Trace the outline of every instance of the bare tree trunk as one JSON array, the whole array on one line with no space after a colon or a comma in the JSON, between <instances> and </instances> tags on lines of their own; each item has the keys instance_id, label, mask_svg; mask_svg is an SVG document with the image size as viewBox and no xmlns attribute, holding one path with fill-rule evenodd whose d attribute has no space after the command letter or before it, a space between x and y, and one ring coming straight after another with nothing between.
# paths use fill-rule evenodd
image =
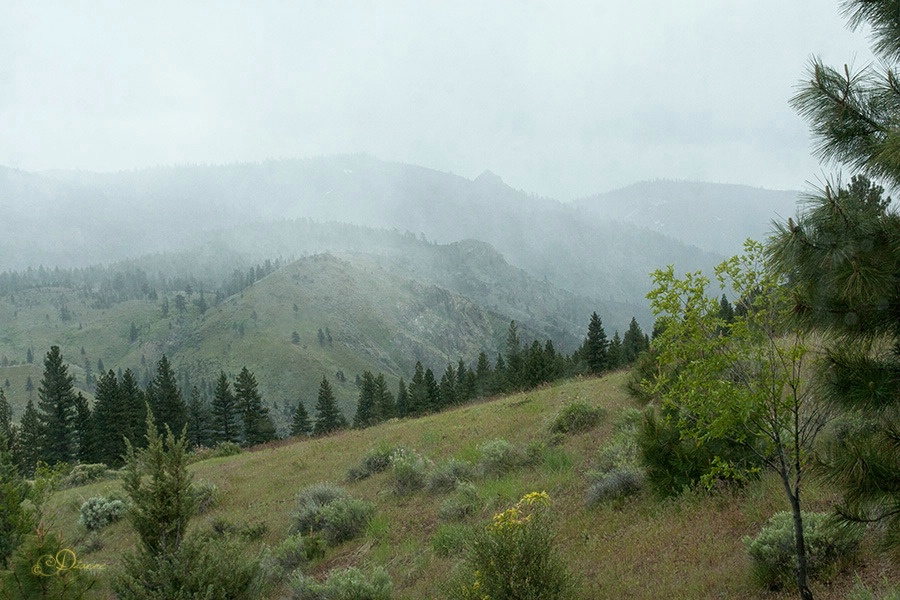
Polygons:
<instances>
[{"instance_id":1,"label":"bare tree trunk","mask_svg":"<svg viewBox=\"0 0 900 600\"><path fill-rule=\"evenodd\" d=\"M814 600L813 594L808 586L807 563L807 558L799 492L794 493L787 478L782 475L782 480L791 505L793 518L794 528L795 546L797 555L798 563L796 574L796 580L801 600Z\"/></svg>"}]
</instances>

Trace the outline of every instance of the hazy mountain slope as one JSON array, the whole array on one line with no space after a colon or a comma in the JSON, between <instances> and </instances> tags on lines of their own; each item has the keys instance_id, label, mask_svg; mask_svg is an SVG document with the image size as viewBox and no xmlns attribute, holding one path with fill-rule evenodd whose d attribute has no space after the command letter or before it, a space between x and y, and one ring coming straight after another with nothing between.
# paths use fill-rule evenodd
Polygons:
<instances>
[{"instance_id":1,"label":"hazy mountain slope","mask_svg":"<svg viewBox=\"0 0 900 600\"><path fill-rule=\"evenodd\" d=\"M191 246L201 233L232 227L242 228L288 218L307 218L319 221L337 221L409 231L443 243L473 238L490 243L512 264L580 295L621 302L642 303L648 288L647 271L673 261L685 270L710 266L717 257L664 236L627 224L613 223L553 200L533 197L508 187L496 176L487 172L473 181L421 167L385 162L359 155L237 165L172 167L110 174L69 173L29 174L10 171L0 181L0 197L15 210L34 206L53 218L18 220L21 235L14 240L0 240L0 270L42 263L68 265L119 259ZM10 244L29 248L26 254L11 251ZM11 181L24 178L28 185Z\"/></svg>"},{"instance_id":2,"label":"hazy mountain slope","mask_svg":"<svg viewBox=\"0 0 900 600\"><path fill-rule=\"evenodd\" d=\"M576 201L574 205L607 219L636 224L710 251L725 255L732 255L740 251L742 243L748 237L762 241L769 234L771 221L777 218L785 219L795 213L799 191L776 191L746 186L692 182L654 181L639 183L617 190Z\"/></svg>"}]
</instances>

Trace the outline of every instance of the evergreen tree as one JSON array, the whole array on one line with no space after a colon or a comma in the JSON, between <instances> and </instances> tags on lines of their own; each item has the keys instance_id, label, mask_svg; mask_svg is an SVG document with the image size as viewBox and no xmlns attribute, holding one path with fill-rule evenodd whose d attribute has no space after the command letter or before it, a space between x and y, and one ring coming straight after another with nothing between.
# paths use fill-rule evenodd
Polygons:
<instances>
[{"instance_id":1,"label":"evergreen tree","mask_svg":"<svg viewBox=\"0 0 900 600\"><path fill-rule=\"evenodd\" d=\"M0 435L9 446L12 442L12 412L11 407L5 395L4 391L0 388Z\"/></svg>"},{"instance_id":2,"label":"evergreen tree","mask_svg":"<svg viewBox=\"0 0 900 600\"><path fill-rule=\"evenodd\" d=\"M518 328L515 320L512 320L509 326L506 341L506 391L514 391L520 389L524 382L523 372L524 366L524 360L522 355L521 342L518 333Z\"/></svg>"},{"instance_id":3,"label":"evergreen tree","mask_svg":"<svg viewBox=\"0 0 900 600\"><path fill-rule=\"evenodd\" d=\"M275 427L269 415L268 408L263 405L255 377L245 366L236 378L234 387L237 405L243 421L243 437L245 445L252 446L272 441L275 437Z\"/></svg>"},{"instance_id":4,"label":"evergreen tree","mask_svg":"<svg viewBox=\"0 0 900 600\"><path fill-rule=\"evenodd\" d=\"M455 405L457 403L456 380L456 373L452 364L448 364L442 376L439 386L438 395L439 399L438 406L442 409Z\"/></svg>"},{"instance_id":5,"label":"evergreen tree","mask_svg":"<svg viewBox=\"0 0 900 600\"><path fill-rule=\"evenodd\" d=\"M608 368L612 370L616 369L626 364L625 353L622 340L617 329L609 346L607 355L608 363Z\"/></svg>"},{"instance_id":6,"label":"evergreen tree","mask_svg":"<svg viewBox=\"0 0 900 600\"><path fill-rule=\"evenodd\" d=\"M187 409L170 363L164 354L157 364L156 376L147 390L148 401L155 416L160 435L164 434L164 430L167 425L173 432L181 432L187 424Z\"/></svg>"},{"instance_id":7,"label":"evergreen tree","mask_svg":"<svg viewBox=\"0 0 900 600\"><path fill-rule=\"evenodd\" d=\"M635 362L640 354L649 349L649 341L647 337L643 332L634 317L633 317L622 341L622 358L623 364L631 364ZM730 322L734 321L734 313L732 310L730 313ZM730 308L731 305L723 295L723 298Z\"/></svg>"},{"instance_id":8,"label":"evergreen tree","mask_svg":"<svg viewBox=\"0 0 900 600\"><path fill-rule=\"evenodd\" d=\"M441 409L440 400L441 402L439 385L431 368L426 368L424 375L423 380L426 397L425 401L426 411L437 411Z\"/></svg>"},{"instance_id":9,"label":"evergreen tree","mask_svg":"<svg viewBox=\"0 0 900 600\"><path fill-rule=\"evenodd\" d=\"M31 515L26 507L25 501L28 496L29 486L17 469L12 455L7 447L7 439L0 431L0 571L6 568L8 560L19 545L23 537L31 531L35 524Z\"/></svg>"},{"instance_id":10,"label":"evergreen tree","mask_svg":"<svg viewBox=\"0 0 900 600\"><path fill-rule=\"evenodd\" d=\"M329 382L326 377L323 377L319 390L317 400L314 430L314 435L323 435L347 427L347 422L337 405L336 401Z\"/></svg>"},{"instance_id":11,"label":"evergreen tree","mask_svg":"<svg viewBox=\"0 0 900 600\"><path fill-rule=\"evenodd\" d=\"M29 347L26 352L26 361L29 365L33 363L34 356L33 355L33 351L31 347Z\"/></svg>"},{"instance_id":12,"label":"evergreen tree","mask_svg":"<svg viewBox=\"0 0 900 600\"><path fill-rule=\"evenodd\" d=\"M143 447L145 440L144 433L147 415L147 400L138 383L137 379L131 369L126 369L119 378L119 385L118 394L122 412L114 411L120 414L122 420L119 429L120 435L129 440L135 448ZM124 457L124 446L121 453L115 455L116 459L113 464L121 464L120 457ZM118 453L118 444L115 449Z\"/></svg>"},{"instance_id":13,"label":"evergreen tree","mask_svg":"<svg viewBox=\"0 0 900 600\"><path fill-rule=\"evenodd\" d=\"M22 417L17 441L15 458L21 472L24 476L29 477L33 475L38 461L42 459L42 449L43 437L41 433L41 425L39 415L32 401L28 400Z\"/></svg>"},{"instance_id":14,"label":"evergreen tree","mask_svg":"<svg viewBox=\"0 0 900 600\"><path fill-rule=\"evenodd\" d=\"M307 411L301 399L298 402L293 414L291 429L291 436L309 436L312 432L312 425Z\"/></svg>"},{"instance_id":15,"label":"evergreen tree","mask_svg":"<svg viewBox=\"0 0 900 600\"><path fill-rule=\"evenodd\" d=\"M79 392L76 396L74 404L75 408L75 417L73 421L73 435L75 440L77 460L82 463L89 463L93 460L96 447L94 433L91 410L85 397Z\"/></svg>"},{"instance_id":16,"label":"evergreen tree","mask_svg":"<svg viewBox=\"0 0 900 600\"><path fill-rule=\"evenodd\" d=\"M75 405L74 378L69 374L58 346L52 346L45 358L43 377L38 390L38 417L40 425L40 458L51 465L60 462L70 462L75 458L77 450L77 442L74 431Z\"/></svg>"},{"instance_id":17,"label":"evergreen tree","mask_svg":"<svg viewBox=\"0 0 900 600\"><path fill-rule=\"evenodd\" d=\"M493 376L493 371L489 359L483 350L479 355L475 372L476 380L475 397L484 397L491 393L491 380Z\"/></svg>"},{"instance_id":18,"label":"evergreen tree","mask_svg":"<svg viewBox=\"0 0 900 600\"><path fill-rule=\"evenodd\" d=\"M236 400L231 390L227 375L222 370L218 378L211 406L212 430L212 443L227 442L240 442L239 412Z\"/></svg>"},{"instance_id":19,"label":"evergreen tree","mask_svg":"<svg viewBox=\"0 0 900 600\"><path fill-rule=\"evenodd\" d=\"M548 370L545 359L543 348L537 340L533 340L532 344L524 353L524 368L523 373L524 377L523 381L524 385L527 389L532 389L548 381Z\"/></svg>"},{"instance_id":20,"label":"evergreen tree","mask_svg":"<svg viewBox=\"0 0 900 600\"><path fill-rule=\"evenodd\" d=\"M597 313L593 312L590 319L587 336L581 348L581 355L586 365L588 373L594 375L598 375L607 369L608 361L608 341L602 325L601 319Z\"/></svg>"},{"instance_id":21,"label":"evergreen tree","mask_svg":"<svg viewBox=\"0 0 900 600\"><path fill-rule=\"evenodd\" d=\"M410 400L408 391L404 379L401 378L398 385L398 391L396 401L395 412L396 416L402 418L408 415L410 411Z\"/></svg>"},{"instance_id":22,"label":"evergreen tree","mask_svg":"<svg viewBox=\"0 0 900 600\"><path fill-rule=\"evenodd\" d=\"M211 417L209 409L202 399L200 389L196 386L192 387L190 398L187 406L188 418L188 424L187 434L188 442L191 447L205 447L211 445L212 436L211 427Z\"/></svg>"},{"instance_id":23,"label":"evergreen tree","mask_svg":"<svg viewBox=\"0 0 900 600\"><path fill-rule=\"evenodd\" d=\"M794 287L795 313L807 328L831 334L832 342L820 378L828 395L851 413L864 416L869 423L832 444L822 456L832 478L843 490L844 502L840 512L851 519L883 521L888 544L900 547L900 393L900 285L900 215L887 208L891 199L882 197L883 189L865 177L854 177L846 188L838 181L811 195L806 213L779 225L770 247L773 260ZM880 66L869 66L858 72L828 67L818 58L813 59L808 77L791 103L809 122L821 158L884 181L891 188L900 184L900 154L896 151L900 124L900 94L895 67L900 53L900 21L896 2L885 0L849 0L843 5L853 28L869 27Z\"/></svg>"},{"instance_id":24,"label":"evergreen tree","mask_svg":"<svg viewBox=\"0 0 900 600\"><path fill-rule=\"evenodd\" d=\"M498 354L493 372L493 375L491 383L491 394L501 394L509 391L511 387L507 378L508 370L502 354Z\"/></svg>"},{"instance_id":25,"label":"evergreen tree","mask_svg":"<svg viewBox=\"0 0 900 600\"><path fill-rule=\"evenodd\" d=\"M428 390L425 381L425 373L424 368L421 362L417 361L415 367L414 373L409 386L409 407L408 414L412 416L417 416L425 413L429 409L428 394Z\"/></svg>"},{"instance_id":26,"label":"evergreen tree","mask_svg":"<svg viewBox=\"0 0 900 600\"><path fill-rule=\"evenodd\" d=\"M389 391L385 377L383 373L379 373L375 378L374 382L373 397L378 421L384 421L393 417L395 413L395 401L391 392Z\"/></svg>"},{"instance_id":27,"label":"evergreen tree","mask_svg":"<svg viewBox=\"0 0 900 600\"><path fill-rule=\"evenodd\" d=\"M363 428L371 426L377 421L377 417L374 396L374 378L371 372L365 370L362 375L359 387L359 394L356 412L353 421L354 428Z\"/></svg>"},{"instance_id":28,"label":"evergreen tree","mask_svg":"<svg viewBox=\"0 0 900 600\"><path fill-rule=\"evenodd\" d=\"M98 378L92 419L95 438L95 445L94 460L114 467L122 465L125 450L125 437L131 432L126 426L127 419L124 402L120 395L118 379L113 371L109 370Z\"/></svg>"}]
</instances>

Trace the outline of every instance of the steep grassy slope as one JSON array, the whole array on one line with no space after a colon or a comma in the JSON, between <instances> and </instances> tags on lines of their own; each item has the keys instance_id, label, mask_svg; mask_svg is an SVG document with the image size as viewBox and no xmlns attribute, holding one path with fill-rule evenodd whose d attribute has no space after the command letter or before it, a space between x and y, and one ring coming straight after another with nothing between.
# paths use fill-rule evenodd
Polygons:
<instances>
[{"instance_id":1,"label":"steep grassy slope","mask_svg":"<svg viewBox=\"0 0 900 600\"><path fill-rule=\"evenodd\" d=\"M213 482L224 492L220 506L195 520L192 527L207 528L218 519L238 525L264 525L268 529L261 543L275 544L286 537L299 488L322 481L340 482L367 451L382 443L412 447L436 462L451 457L473 460L481 443L500 437L519 444L546 440L546 423L559 408L578 399L607 408L608 416L596 430L566 438L562 444L543 451L541 464L512 472L502 478L477 480L481 509L467 524L481 528L495 512L505 509L525 493L543 489L551 495L560 551L583 585L578 600L605 598L790 598L757 588L748 575L749 562L740 537L755 533L771 514L785 508L777 482L767 477L742 491L709 497L690 495L663 503L645 494L618 505L584 508L585 472L609 433L616 414L631 403L621 389L626 374L618 373L599 379L576 380L415 420L394 421L366 430L344 432L331 437L284 443L231 457L203 461L190 467L196 479ZM334 567L383 565L393 577L397 599L442 598L442 591L461 559L460 555L440 556L431 545L438 531L446 526L437 513L444 496L420 492L400 498L391 493L386 473L356 483L343 483L353 494L376 503L378 516L363 537L332 549L308 571L319 577ZM117 523L99 535L99 549L87 550L85 532L76 524L78 507L85 498L115 491L119 483L112 481L60 492L53 499L53 520L85 561L116 566L133 542L126 523ZM854 572L870 584L900 576L895 565L866 552L855 568L813 588L817 598L842 599L854 582ZM832 497L812 482L807 491L810 509L825 509Z\"/></svg>"}]
</instances>

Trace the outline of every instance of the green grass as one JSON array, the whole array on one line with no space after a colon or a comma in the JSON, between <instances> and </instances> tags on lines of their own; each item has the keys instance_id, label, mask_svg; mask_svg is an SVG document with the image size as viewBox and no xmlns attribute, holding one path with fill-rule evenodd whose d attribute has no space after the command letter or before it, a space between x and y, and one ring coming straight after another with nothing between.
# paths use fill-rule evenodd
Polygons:
<instances>
[{"instance_id":1,"label":"green grass","mask_svg":"<svg viewBox=\"0 0 900 600\"><path fill-rule=\"evenodd\" d=\"M216 518L235 523L264 523L268 530L260 542L275 546L287 536L297 492L303 487L321 481L341 482L352 494L376 504L376 515L363 537L328 550L325 557L308 567L313 576L321 576L334 567L384 565L394 581L395 598L413 599L442 597L441 590L462 558L454 550L459 533L467 526L479 527L529 491L546 491L550 495L560 548L569 566L582 582L579 600L599 598L792 598L791 593L773 594L757 587L749 574L750 562L740 538L756 533L770 515L786 508L777 480L767 477L741 491L711 497L692 493L663 503L645 492L619 505L585 509L586 473L597 449L611 433L614 416L631 402L621 390L626 374L617 372L602 379L576 380L419 419L395 421L361 431L349 431L325 438L277 444L235 456L206 460L190 466L195 477L219 485L222 501L208 513L195 519L191 527L207 528ZM391 494L387 472L353 484L342 482L347 470L377 444L408 445L435 462L452 457L471 460L479 443L500 437L524 445L545 435L544 423L561 407L578 399L606 408L611 416L593 430L568 436L560 446L544 450L542 463L514 471L501 478L475 481L485 507L460 525L449 525L438 517L439 504L449 496L418 492L401 498ZM55 494L52 523L78 548L86 533L76 524L82 499L116 490L120 484L108 481ZM84 553L83 560L115 566L134 541L126 523L120 521L101 532L103 549ZM897 565L866 550L854 569L863 581L876 586L883 578L900 576ZM816 598L840 598L855 585L854 572L844 572L829 583L815 583ZM811 481L806 489L808 510L826 510L834 500L833 493Z\"/></svg>"}]
</instances>

